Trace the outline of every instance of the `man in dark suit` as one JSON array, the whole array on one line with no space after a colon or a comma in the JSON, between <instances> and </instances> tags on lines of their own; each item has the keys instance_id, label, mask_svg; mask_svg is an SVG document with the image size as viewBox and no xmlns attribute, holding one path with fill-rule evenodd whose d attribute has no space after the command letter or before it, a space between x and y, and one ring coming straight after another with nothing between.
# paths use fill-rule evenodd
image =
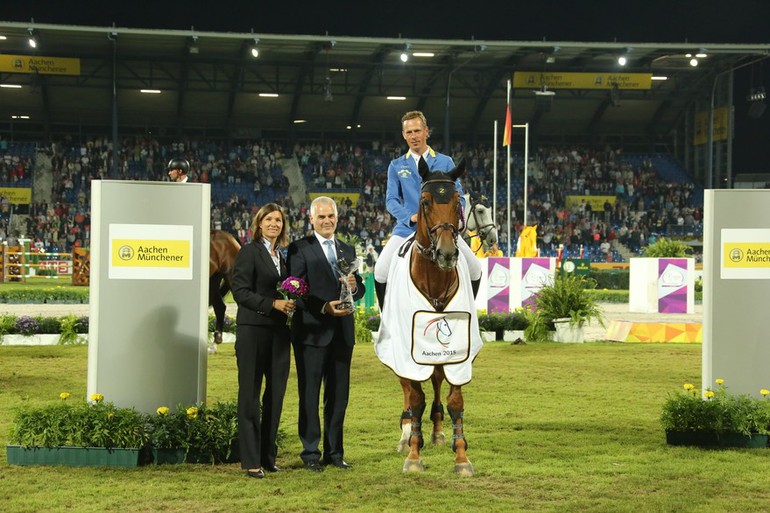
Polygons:
<instances>
[{"instance_id":1,"label":"man in dark suit","mask_svg":"<svg viewBox=\"0 0 770 513\"><path fill-rule=\"evenodd\" d=\"M340 278L335 269L337 260L352 261L356 256L354 247L335 239L334 235L337 225L337 205L330 197L317 197L311 204L309 217L315 233L290 244L288 252L289 274L303 279L308 283L309 294L297 302L298 310L292 326L292 339L298 376L299 408L298 432L303 446L301 457L307 469L318 472L323 470L322 463L344 469L351 468L343 459L343 425L349 395L350 365L355 337L353 310L340 308ZM345 278L355 301L364 296L365 288L357 272ZM324 386L323 460L319 447L321 432L319 413L319 395L322 381Z\"/></svg>"}]
</instances>

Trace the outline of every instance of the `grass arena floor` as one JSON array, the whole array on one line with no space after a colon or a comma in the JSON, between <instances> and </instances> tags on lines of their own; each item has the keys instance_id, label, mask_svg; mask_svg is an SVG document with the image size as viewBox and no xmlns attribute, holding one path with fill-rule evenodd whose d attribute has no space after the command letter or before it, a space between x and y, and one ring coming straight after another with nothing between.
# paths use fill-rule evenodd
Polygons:
<instances>
[{"instance_id":1,"label":"grass arena floor","mask_svg":"<svg viewBox=\"0 0 770 513\"><path fill-rule=\"evenodd\" d=\"M125 469L7 466L5 453L0 451L0 499L6 512L61 511L277 511L387 511L455 509L470 511L626 512L651 511L703 512L724 511L767 511L770 495L765 479L770 471L770 451L763 449L708 450L667 446L658 419L665 396L686 382L700 382L701 345L594 342L583 344L536 343L517 345L495 342L486 344L474 364L474 380L464 388L466 428L475 475L469 479L454 475L452 449L427 445L424 451L425 473L402 474L403 455L395 452L402 397L395 376L376 359L370 344L358 344L354 350L350 404L346 421L346 459L355 466L348 472L331 469L316 475L303 470L298 456L296 375L292 364L281 427L287 435L277 464L285 470L261 480L246 479L238 464L155 466ZM6 440L15 410L22 405L57 401L59 392L68 391L80 399L86 395L87 346L5 347L0 348L0 440ZM208 359L207 400L233 400L237 397L236 369L233 344L224 344ZM0 304L0 313L43 315L88 314L88 304ZM669 315L628 313L628 304L602 304L607 319L670 320ZM702 320L702 305L696 305L696 313L680 317L694 323ZM591 326L588 339L602 340L603 328ZM227 312L234 316L237 306L229 303Z\"/></svg>"},{"instance_id":2,"label":"grass arena floor","mask_svg":"<svg viewBox=\"0 0 770 513\"><path fill-rule=\"evenodd\" d=\"M464 388L466 429L476 476L464 478L454 475L451 448L426 445L423 456L427 471L417 475L401 473L404 456L395 452L402 397L395 376L376 359L370 344L357 344L353 356L351 396L346 423L346 459L355 466L350 472L331 469L318 475L305 471L298 456L296 376L292 365L281 424L287 436L279 452L278 465L285 470L261 480L246 479L238 464L155 466L125 469L8 466L0 453L0 498L3 511L222 511L401 511L414 508L427 511L461 508L465 511L631 512L646 511L708 512L719 511L766 511L770 493L765 481L770 469L770 451L763 449L708 450L667 446L658 419L664 398L686 382L700 382L700 344L637 344L594 342L583 344L536 343L521 345L487 343L474 363L474 380ZM0 348L0 440L7 433L15 410L22 405L57 401L60 391L71 391L73 399L85 397L87 346L5 347ZM216 354L209 356L207 390L209 401L234 400L237 394L234 345L225 343Z\"/></svg>"}]
</instances>

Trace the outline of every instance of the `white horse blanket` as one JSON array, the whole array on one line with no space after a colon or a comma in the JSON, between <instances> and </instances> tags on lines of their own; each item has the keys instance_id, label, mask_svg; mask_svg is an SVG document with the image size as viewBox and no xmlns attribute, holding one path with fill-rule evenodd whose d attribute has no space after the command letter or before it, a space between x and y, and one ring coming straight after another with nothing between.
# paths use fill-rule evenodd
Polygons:
<instances>
[{"instance_id":1,"label":"white horse blanket","mask_svg":"<svg viewBox=\"0 0 770 513\"><path fill-rule=\"evenodd\" d=\"M472 363L483 344L480 335L478 321L467 264L462 253L459 254L457 268L459 279L459 289L443 312L437 312L414 284L410 275L410 262L414 244L401 256L404 245L391 262L378 338L375 344L375 351L379 359L400 377L416 381L425 381L432 375L434 365L443 365L447 381L454 385L464 385L472 379ZM403 243L411 244L411 239Z\"/></svg>"}]
</instances>

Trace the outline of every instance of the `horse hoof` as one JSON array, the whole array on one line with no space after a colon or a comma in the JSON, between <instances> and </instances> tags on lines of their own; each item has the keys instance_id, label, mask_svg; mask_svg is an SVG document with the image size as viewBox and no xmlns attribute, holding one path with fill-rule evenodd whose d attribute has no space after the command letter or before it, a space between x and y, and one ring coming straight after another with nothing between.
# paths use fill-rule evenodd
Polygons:
<instances>
[{"instance_id":1,"label":"horse hoof","mask_svg":"<svg viewBox=\"0 0 770 513\"><path fill-rule=\"evenodd\" d=\"M444 445L445 443L445 436L443 432L435 432L437 433L432 433L431 440L431 442L435 445Z\"/></svg>"},{"instance_id":2,"label":"horse hoof","mask_svg":"<svg viewBox=\"0 0 770 513\"><path fill-rule=\"evenodd\" d=\"M465 463L455 464L454 473L463 476L470 477L474 475L473 467L470 461Z\"/></svg>"},{"instance_id":3,"label":"horse hoof","mask_svg":"<svg viewBox=\"0 0 770 513\"><path fill-rule=\"evenodd\" d=\"M208 354L216 354L217 350L217 347L215 346L209 346L208 349Z\"/></svg>"},{"instance_id":4,"label":"horse hoof","mask_svg":"<svg viewBox=\"0 0 770 513\"><path fill-rule=\"evenodd\" d=\"M222 342L222 333L220 332L215 332L214 335L214 340L215 344L221 344Z\"/></svg>"},{"instance_id":5,"label":"horse hoof","mask_svg":"<svg viewBox=\"0 0 770 513\"><path fill-rule=\"evenodd\" d=\"M405 461L403 468L403 472L420 472L424 471L424 467L423 463L421 459L415 460L411 460L407 458Z\"/></svg>"}]
</instances>

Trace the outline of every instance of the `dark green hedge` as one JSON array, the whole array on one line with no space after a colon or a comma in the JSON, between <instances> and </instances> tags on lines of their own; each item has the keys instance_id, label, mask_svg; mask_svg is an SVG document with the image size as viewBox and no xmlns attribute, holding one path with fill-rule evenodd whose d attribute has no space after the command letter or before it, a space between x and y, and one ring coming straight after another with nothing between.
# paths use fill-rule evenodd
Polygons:
<instances>
[{"instance_id":1,"label":"dark green hedge","mask_svg":"<svg viewBox=\"0 0 770 513\"><path fill-rule=\"evenodd\" d=\"M627 270L591 270L588 276L597 282L596 289L621 290L629 290L629 280L630 272Z\"/></svg>"},{"instance_id":2,"label":"dark green hedge","mask_svg":"<svg viewBox=\"0 0 770 513\"><path fill-rule=\"evenodd\" d=\"M86 287L71 288L59 287L47 287L43 288L35 287L27 288L12 288L4 289L0 288L0 303L39 303L66 303L87 304L89 301L89 289Z\"/></svg>"}]
</instances>

